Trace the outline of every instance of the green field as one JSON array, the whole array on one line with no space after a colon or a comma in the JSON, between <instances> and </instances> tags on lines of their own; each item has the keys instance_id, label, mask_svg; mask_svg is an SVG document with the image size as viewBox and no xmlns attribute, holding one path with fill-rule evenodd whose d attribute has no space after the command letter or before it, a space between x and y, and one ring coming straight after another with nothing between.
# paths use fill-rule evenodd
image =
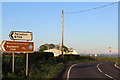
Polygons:
<instances>
[{"instance_id":1,"label":"green field","mask_svg":"<svg viewBox=\"0 0 120 80\"><path fill-rule=\"evenodd\" d=\"M108 61L112 61L118 64L116 65L120 67L120 58L118 57L119 58L107 57L98 57L95 59L100 60Z\"/></svg>"}]
</instances>

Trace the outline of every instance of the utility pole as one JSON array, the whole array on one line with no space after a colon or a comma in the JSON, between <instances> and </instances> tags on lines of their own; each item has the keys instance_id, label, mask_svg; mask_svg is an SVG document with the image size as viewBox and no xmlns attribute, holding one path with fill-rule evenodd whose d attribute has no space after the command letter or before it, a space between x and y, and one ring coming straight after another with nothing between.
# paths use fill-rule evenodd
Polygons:
<instances>
[{"instance_id":1,"label":"utility pole","mask_svg":"<svg viewBox=\"0 0 120 80\"><path fill-rule=\"evenodd\" d=\"M61 53L61 44L59 42L59 56Z\"/></svg>"},{"instance_id":2,"label":"utility pole","mask_svg":"<svg viewBox=\"0 0 120 80\"><path fill-rule=\"evenodd\" d=\"M64 58L64 53L63 55L64 47L63 49L64 43L64 11L62 9L62 49L61 47L62 53L62 58Z\"/></svg>"}]
</instances>

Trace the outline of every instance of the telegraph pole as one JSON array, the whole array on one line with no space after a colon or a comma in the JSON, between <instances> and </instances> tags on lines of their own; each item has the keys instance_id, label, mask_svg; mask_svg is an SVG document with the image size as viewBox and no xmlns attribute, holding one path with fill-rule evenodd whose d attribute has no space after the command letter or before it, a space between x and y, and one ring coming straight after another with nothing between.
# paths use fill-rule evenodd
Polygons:
<instances>
[{"instance_id":1,"label":"telegraph pole","mask_svg":"<svg viewBox=\"0 0 120 80\"><path fill-rule=\"evenodd\" d=\"M64 58L64 53L63 55L64 47L63 49L64 43L64 11L62 9L62 49L61 47L62 53L62 58Z\"/></svg>"}]
</instances>

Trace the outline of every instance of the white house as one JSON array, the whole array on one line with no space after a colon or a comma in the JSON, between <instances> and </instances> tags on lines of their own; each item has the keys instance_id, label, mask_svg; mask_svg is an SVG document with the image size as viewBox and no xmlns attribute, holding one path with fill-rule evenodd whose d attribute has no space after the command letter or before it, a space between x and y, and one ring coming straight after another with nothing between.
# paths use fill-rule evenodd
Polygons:
<instances>
[{"instance_id":1,"label":"white house","mask_svg":"<svg viewBox=\"0 0 120 80\"><path fill-rule=\"evenodd\" d=\"M66 54L71 54L78 55L78 53L74 50L73 50L70 52Z\"/></svg>"},{"instance_id":2,"label":"white house","mask_svg":"<svg viewBox=\"0 0 120 80\"><path fill-rule=\"evenodd\" d=\"M51 49L47 50L44 50L44 52L53 52L54 54L54 56L59 56L61 53L61 51L56 49ZM62 53L65 54L65 53L66 52Z\"/></svg>"},{"instance_id":3,"label":"white house","mask_svg":"<svg viewBox=\"0 0 120 80\"><path fill-rule=\"evenodd\" d=\"M44 50L44 52L53 52L54 54L54 56L59 56L62 52L60 50L56 49L50 49L48 50ZM64 51L63 54L71 54L78 55L78 54L74 49L73 51L65 53Z\"/></svg>"}]
</instances>

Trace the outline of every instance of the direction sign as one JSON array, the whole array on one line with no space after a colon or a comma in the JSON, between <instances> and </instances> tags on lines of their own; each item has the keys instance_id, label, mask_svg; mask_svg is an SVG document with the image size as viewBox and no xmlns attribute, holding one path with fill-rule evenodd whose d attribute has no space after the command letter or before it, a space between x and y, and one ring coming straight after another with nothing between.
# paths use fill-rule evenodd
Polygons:
<instances>
[{"instance_id":1,"label":"direction sign","mask_svg":"<svg viewBox=\"0 0 120 80\"><path fill-rule=\"evenodd\" d=\"M15 31L11 31L9 35L10 39L13 40L32 40L32 32L27 32Z\"/></svg>"},{"instance_id":2,"label":"direction sign","mask_svg":"<svg viewBox=\"0 0 120 80\"><path fill-rule=\"evenodd\" d=\"M7 41L3 40L1 46L3 52L33 52L34 50L34 42L30 42L24 41L25 42L21 41Z\"/></svg>"}]
</instances>

